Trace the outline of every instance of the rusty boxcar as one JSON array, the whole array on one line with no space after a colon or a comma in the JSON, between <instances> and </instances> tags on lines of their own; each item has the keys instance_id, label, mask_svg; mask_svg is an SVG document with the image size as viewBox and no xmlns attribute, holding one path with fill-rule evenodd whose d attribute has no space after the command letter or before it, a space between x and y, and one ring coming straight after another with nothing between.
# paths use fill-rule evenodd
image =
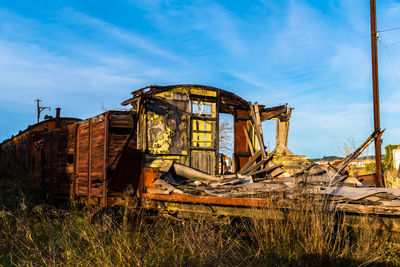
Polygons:
<instances>
[{"instance_id":1,"label":"rusty boxcar","mask_svg":"<svg viewBox=\"0 0 400 267\"><path fill-rule=\"evenodd\" d=\"M24 175L29 176L32 180L32 184L39 186L40 178L40 164L42 155L38 149L42 142L45 134L58 128L63 128L80 121L76 118L68 118L66 117L62 118L58 117L43 121L34 125L29 126L26 130L20 132L16 135L4 141L0 144L0 170L3 177L13 178L19 175Z\"/></svg>"}]
</instances>

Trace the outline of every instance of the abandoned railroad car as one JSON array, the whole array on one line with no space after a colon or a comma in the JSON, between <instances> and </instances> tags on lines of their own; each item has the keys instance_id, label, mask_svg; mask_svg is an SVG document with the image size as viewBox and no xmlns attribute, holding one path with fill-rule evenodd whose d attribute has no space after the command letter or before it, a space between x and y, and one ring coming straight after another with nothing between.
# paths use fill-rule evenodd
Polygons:
<instances>
[{"instance_id":1,"label":"abandoned railroad car","mask_svg":"<svg viewBox=\"0 0 400 267\"><path fill-rule=\"evenodd\" d=\"M251 152L246 141L246 130L256 151L258 143L254 127L251 122L249 103L240 97L230 92L213 87L208 86L185 84L187 85L159 86L149 86L132 92L132 98L125 101L121 105L132 105L132 111L138 112L138 140L137 147L145 153L145 166L149 168L159 168L173 161L185 165L212 175L220 174L218 167L219 137L219 118L222 113L233 115L234 137L233 161L235 168L233 172L240 170L250 159ZM287 147L289 121L292 109L284 105L269 108L259 105L260 121L277 119L277 143L279 147Z\"/></svg>"},{"instance_id":2,"label":"abandoned railroad car","mask_svg":"<svg viewBox=\"0 0 400 267\"><path fill-rule=\"evenodd\" d=\"M20 132L16 135L4 141L0 144L0 175L11 179L16 176L20 175L24 175L28 176L32 179L32 183L37 185L40 180L40 170L41 154L38 149L44 137L45 133L60 128L64 128L81 120L76 118L59 117L59 112L58 110L56 118L49 119L28 127L26 130Z\"/></svg>"},{"instance_id":3,"label":"abandoned railroad car","mask_svg":"<svg viewBox=\"0 0 400 267\"><path fill-rule=\"evenodd\" d=\"M83 200L90 204L99 204L105 207L130 202L139 197L140 207L165 211L171 214L194 212L238 216L254 216L255 211L272 203L276 195L294 195L293 181L302 183L300 175L305 175L306 183L310 184L317 197L327 194L341 201L333 207L347 214L349 219L355 221L366 214L373 214L372 219L378 230L390 226L391 231L400 232L399 216L400 192L392 189L361 188L356 190L343 186L349 178L340 171L332 174L332 169L323 169L292 153L287 147L289 124L292 109L284 105L269 107L250 103L228 91L208 86L187 84L168 86L149 86L132 92L132 97L121 104L130 107L127 111L109 111L88 119L58 118L41 122L12 138L0 144L0 172L22 170L34 173L32 182L43 190L49 198L79 201ZM233 137L232 174L224 173L220 160L219 135L219 123L221 114L230 114L233 118ZM266 120L276 120L276 148L271 152L265 151L261 123ZM374 132L366 143L382 132ZM336 186L331 187L331 180L325 179L335 179ZM363 197L368 201L361 206ZM294 201L284 197L283 201ZM281 216L278 209L276 216ZM326 186L321 188L321 182Z\"/></svg>"}]
</instances>

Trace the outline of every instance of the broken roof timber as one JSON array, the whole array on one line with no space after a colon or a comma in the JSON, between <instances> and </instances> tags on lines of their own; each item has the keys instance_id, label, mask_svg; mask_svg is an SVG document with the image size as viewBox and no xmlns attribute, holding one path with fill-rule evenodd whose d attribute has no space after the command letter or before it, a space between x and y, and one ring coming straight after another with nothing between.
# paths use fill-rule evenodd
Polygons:
<instances>
[{"instance_id":1,"label":"broken roof timber","mask_svg":"<svg viewBox=\"0 0 400 267\"><path fill-rule=\"evenodd\" d=\"M231 92L218 88L210 86L191 84L181 84L179 85L170 85L166 86L152 85L141 88L132 92L132 98L128 99L121 103L121 105L125 106L130 104L137 100L139 96L147 97L163 92L178 88L198 88L211 91L214 91L218 93L221 105L220 106L220 112L230 114L234 114L234 109L250 110L250 103L245 100L239 96ZM286 104L273 107L269 107L267 108L263 105L259 105L261 120L262 121L273 119L279 119L284 121L289 119L291 112L292 108L288 108ZM250 115L244 119L250 119Z\"/></svg>"}]
</instances>

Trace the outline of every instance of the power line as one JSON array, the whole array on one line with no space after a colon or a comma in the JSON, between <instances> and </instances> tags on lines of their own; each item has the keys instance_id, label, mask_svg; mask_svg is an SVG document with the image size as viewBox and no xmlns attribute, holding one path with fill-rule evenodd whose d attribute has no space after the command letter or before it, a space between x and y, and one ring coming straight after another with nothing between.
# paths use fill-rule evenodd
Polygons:
<instances>
[{"instance_id":1,"label":"power line","mask_svg":"<svg viewBox=\"0 0 400 267\"><path fill-rule=\"evenodd\" d=\"M390 47L400 43L400 41L397 41L388 45L386 46L389 47Z\"/></svg>"},{"instance_id":2,"label":"power line","mask_svg":"<svg viewBox=\"0 0 400 267\"><path fill-rule=\"evenodd\" d=\"M388 54L390 56L388 57L391 65L394 70L395 75L400 85L400 77L399 72L397 68L392 60L392 56L391 55L390 50L387 49L387 48L392 45L385 45L385 43L379 38L378 40L382 45L385 49L385 50Z\"/></svg>"},{"instance_id":3,"label":"power line","mask_svg":"<svg viewBox=\"0 0 400 267\"><path fill-rule=\"evenodd\" d=\"M376 31L379 33L380 32L384 32L396 30L400 29L400 27L393 27L395 28L384 29L386 30L382 30Z\"/></svg>"}]
</instances>

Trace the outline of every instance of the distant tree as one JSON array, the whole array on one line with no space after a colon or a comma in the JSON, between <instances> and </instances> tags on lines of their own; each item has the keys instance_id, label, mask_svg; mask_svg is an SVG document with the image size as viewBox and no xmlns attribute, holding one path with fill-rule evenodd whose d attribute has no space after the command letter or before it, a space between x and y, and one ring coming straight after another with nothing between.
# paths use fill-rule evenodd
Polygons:
<instances>
[{"instance_id":1,"label":"distant tree","mask_svg":"<svg viewBox=\"0 0 400 267\"><path fill-rule=\"evenodd\" d=\"M384 165L384 169L390 170L393 169L393 150L398 148L400 146L398 145L392 145L390 144L385 147Z\"/></svg>"},{"instance_id":2,"label":"distant tree","mask_svg":"<svg viewBox=\"0 0 400 267\"><path fill-rule=\"evenodd\" d=\"M233 141L233 126L231 122L227 119L226 120L225 118L220 120L219 125L219 147L220 153L227 154L225 155L229 155L232 153Z\"/></svg>"}]
</instances>

